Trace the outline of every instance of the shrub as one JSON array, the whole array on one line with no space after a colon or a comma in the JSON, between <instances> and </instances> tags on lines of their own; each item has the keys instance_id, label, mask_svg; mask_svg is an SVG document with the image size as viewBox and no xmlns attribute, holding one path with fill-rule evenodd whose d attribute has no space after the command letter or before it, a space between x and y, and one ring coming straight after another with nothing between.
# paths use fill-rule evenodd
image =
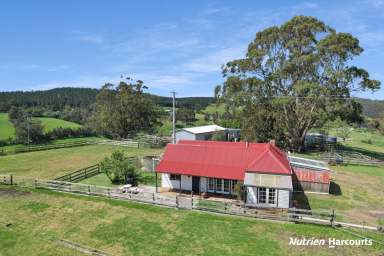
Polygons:
<instances>
[{"instance_id":1,"label":"shrub","mask_svg":"<svg viewBox=\"0 0 384 256\"><path fill-rule=\"evenodd\" d=\"M111 182L116 184L123 183L137 185L141 177L141 175L138 161L135 159L126 157L122 151L114 151L110 157L106 157L101 163L101 171L106 173Z\"/></svg>"}]
</instances>

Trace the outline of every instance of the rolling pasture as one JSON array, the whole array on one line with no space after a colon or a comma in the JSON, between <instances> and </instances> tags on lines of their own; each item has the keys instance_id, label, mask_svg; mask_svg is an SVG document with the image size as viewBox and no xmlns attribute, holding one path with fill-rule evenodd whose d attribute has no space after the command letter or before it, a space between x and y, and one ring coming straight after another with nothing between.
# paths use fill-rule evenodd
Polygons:
<instances>
[{"instance_id":1,"label":"rolling pasture","mask_svg":"<svg viewBox=\"0 0 384 256\"><path fill-rule=\"evenodd\" d=\"M37 119L41 121L44 127L44 131L47 132L59 127L66 128L78 128L82 126L79 124L59 119L46 117L37 117L33 119ZM5 140L9 138L13 138L14 136L14 128L12 124L9 120L8 115L7 113L0 113L0 140Z\"/></svg>"}]
</instances>

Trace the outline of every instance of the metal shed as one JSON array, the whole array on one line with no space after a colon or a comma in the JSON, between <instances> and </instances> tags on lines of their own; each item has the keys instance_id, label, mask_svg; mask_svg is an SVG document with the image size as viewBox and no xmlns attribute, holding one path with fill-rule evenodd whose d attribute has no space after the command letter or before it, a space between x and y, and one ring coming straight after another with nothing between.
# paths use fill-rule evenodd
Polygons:
<instances>
[{"instance_id":1,"label":"metal shed","mask_svg":"<svg viewBox=\"0 0 384 256\"><path fill-rule=\"evenodd\" d=\"M308 191L325 193L329 193L330 179L330 170L325 162L309 159L298 157L288 156L293 172L292 180L293 184L293 189L296 191Z\"/></svg>"}]
</instances>

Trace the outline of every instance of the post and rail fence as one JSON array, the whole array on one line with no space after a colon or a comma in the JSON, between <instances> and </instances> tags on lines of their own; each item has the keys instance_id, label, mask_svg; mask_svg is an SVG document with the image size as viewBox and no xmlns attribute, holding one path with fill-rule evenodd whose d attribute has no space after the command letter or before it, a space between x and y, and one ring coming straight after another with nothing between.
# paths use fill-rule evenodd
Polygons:
<instances>
[{"instance_id":1,"label":"post and rail fence","mask_svg":"<svg viewBox=\"0 0 384 256\"><path fill-rule=\"evenodd\" d=\"M221 214L233 215L252 218L299 223L305 223L323 225L338 227L338 226L360 228L375 231L384 232L384 228L336 221L336 215L335 211L325 210L309 210L293 208L286 209L256 208L250 207L239 201L224 201L204 199L199 196L181 194L177 195L145 192L145 191L126 190L119 188L99 186L71 182L60 180L48 180L26 177L10 175L0 175L0 184L11 185L16 185L22 187L41 189L46 189L60 192L105 197L120 200L133 201L167 207L190 210L196 210Z\"/></svg>"},{"instance_id":2,"label":"post and rail fence","mask_svg":"<svg viewBox=\"0 0 384 256\"><path fill-rule=\"evenodd\" d=\"M85 179L96 175L100 173L101 173L100 166L100 164L95 164L68 174L56 178L53 180L72 182L78 182Z\"/></svg>"}]
</instances>

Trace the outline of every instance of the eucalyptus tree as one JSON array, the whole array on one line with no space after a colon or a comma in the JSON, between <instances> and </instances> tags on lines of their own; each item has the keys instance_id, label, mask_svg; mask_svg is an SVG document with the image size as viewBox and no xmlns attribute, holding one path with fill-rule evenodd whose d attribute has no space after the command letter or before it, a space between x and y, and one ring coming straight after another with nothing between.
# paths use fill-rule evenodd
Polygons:
<instances>
[{"instance_id":1,"label":"eucalyptus tree","mask_svg":"<svg viewBox=\"0 0 384 256\"><path fill-rule=\"evenodd\" d=\"M220 98L234 114L233 117L241 120L243 130L242 134L246 137L263 141L274 138L287 145L290 150L301 151L305 136L309 129L315 126L321 126L326 122L337 117L346 118L352 113L361 111L360 107L351 97L351 92L357 90L376 90L380 88L380 81L370 79L369 74L366 70L352 65L351 60L363 52L358 39L347 33L339 32L315 18L304 16L296 16L282 25L269 27L257 33L255 38L249 45L245 58L231 61L223 66L223 73L226 79L219 93L215 88L215 95L220 94Z\"/></svg>"},{"instance_id":2,"label":"eucalyptus tree","mask_svg":"<svg viewBox=\"0 0 384 256\"><path fill-rule=\"evenodd\" d=\"M132 81L129 77L126 81L121 81L117 86L109 83L104 85L101 89L96 98L96 112L94 117L89 120L94 123L89 126L97 127L95 128L100 132L111 135L116 138L126 138L129 136L141 131L150 131L157 123L158 112L151 98L144 90L149 88L140 80Z\"/></svg>"}]
</instances>

